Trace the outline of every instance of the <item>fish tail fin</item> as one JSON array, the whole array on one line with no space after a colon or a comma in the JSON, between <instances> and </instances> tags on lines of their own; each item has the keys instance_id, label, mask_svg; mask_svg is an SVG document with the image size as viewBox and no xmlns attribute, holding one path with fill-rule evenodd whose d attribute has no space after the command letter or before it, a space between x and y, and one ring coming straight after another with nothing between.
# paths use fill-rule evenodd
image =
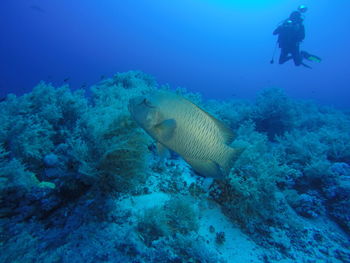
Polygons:
<instances>
[{"instance_id":1,"label":"fish tail fin","mask_svg":"<svg viewBox=\"0 0 350 263\"><path fill-rule=\"evenodd\" d=\"M226 177L227 176L228 176L234 164L244 150L244 148L236 148L228 147L227 153L225 157L226 157L222 165L221 166Z\"/></svg>"}]
</instances>

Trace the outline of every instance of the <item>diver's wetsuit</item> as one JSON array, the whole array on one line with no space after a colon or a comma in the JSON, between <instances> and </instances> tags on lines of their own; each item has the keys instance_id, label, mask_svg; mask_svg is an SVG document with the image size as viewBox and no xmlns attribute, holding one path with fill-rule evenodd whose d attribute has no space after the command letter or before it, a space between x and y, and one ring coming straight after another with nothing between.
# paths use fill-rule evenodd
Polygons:
<instances>
[{"instance_id":1,"label":"diver's wetsuit","mask_svg":"<svg viewBox=\"0 0 350 263\"><path fill-rule=\"evenodd\" d=\"M282 64L291 59L293 59L296 66L302 65L306 66L302 61L302 56L301 56L299 47L300 43L305 37L305 32L304 25L300 22L294 22L290 20L286 20L285 22L274 30L273 34L276 35L278 34L278 42L281 49L281 55L280 53L279 63Z\"/></svg>"}]
</instances>

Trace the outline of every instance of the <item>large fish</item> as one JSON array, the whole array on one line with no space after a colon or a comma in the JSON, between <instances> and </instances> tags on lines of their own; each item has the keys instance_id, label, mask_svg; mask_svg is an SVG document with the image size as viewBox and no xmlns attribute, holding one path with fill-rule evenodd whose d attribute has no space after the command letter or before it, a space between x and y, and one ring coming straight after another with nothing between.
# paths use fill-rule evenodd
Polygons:
<instances>
[{"instance_id":1,"label":"large fish","mask_svg":"<svg viewBox=\"0 0 350 263\"><path fill-rule=\"evenodd\" d=\"M228 146L234 138L231 130L221 122L185 98L169 92L160 92L160 91L144 97L137 97L130 100L128 105L130 113L137 123L152 137L157 141L158 150L162 155L168 148L181 155L192 168L203 176L215 178L222 178L228 174L234 162L238 157L242 150L233 148Z\"/></svg>"}]
</instances>

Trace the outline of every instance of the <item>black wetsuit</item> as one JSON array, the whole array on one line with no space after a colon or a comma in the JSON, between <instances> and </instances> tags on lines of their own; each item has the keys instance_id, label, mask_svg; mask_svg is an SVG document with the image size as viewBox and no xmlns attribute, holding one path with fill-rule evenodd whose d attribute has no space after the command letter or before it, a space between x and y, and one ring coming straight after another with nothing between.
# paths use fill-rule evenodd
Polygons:
<instances>
[{"instance_id":1,"label":"black wetsuit","mask_svg":"<svg viewBox=\"0 0 350 263\"><path fill-rule=\"evenodd\" d=\"M305 36L305 30L304 25L300 22L294 22L290 20L286 20L285 22L274 30L273 34L276 35L278 34L278 42L281 49L281 55L280 53L279 63L282 64L291 59L293 59L296 66L304 65L302 62L302 57L300 53L300 42L304 40Z\"/></svg>"}]
</instances>

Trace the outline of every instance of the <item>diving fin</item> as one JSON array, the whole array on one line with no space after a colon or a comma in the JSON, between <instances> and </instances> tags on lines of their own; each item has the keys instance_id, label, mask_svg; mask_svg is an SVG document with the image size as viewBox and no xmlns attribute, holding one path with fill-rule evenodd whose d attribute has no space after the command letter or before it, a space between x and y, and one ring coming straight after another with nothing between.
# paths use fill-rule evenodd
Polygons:
<instances>
[{"instance_id":1,"label":"diving fin","mask_svg":"<svg viewBox=\"0 0 350 263\"><path fill-rule=\"evenodd\" d=\"M319 57L314 55L313 55L311 56L310 56L308 60L319 63L323 60Z\"/></svg>"},{"instance_id":2,"label":"diving fin","mask_svg":"<svg viewBox=\"0 0 350 263\"><path fill-rule=\"evenodd\" d=\"M305 51L301 51L300 53L302 57L308 60L309 61L320 63L322 60L321 58L315 55L313 55Z\"/></svg>"}]
</instances>

